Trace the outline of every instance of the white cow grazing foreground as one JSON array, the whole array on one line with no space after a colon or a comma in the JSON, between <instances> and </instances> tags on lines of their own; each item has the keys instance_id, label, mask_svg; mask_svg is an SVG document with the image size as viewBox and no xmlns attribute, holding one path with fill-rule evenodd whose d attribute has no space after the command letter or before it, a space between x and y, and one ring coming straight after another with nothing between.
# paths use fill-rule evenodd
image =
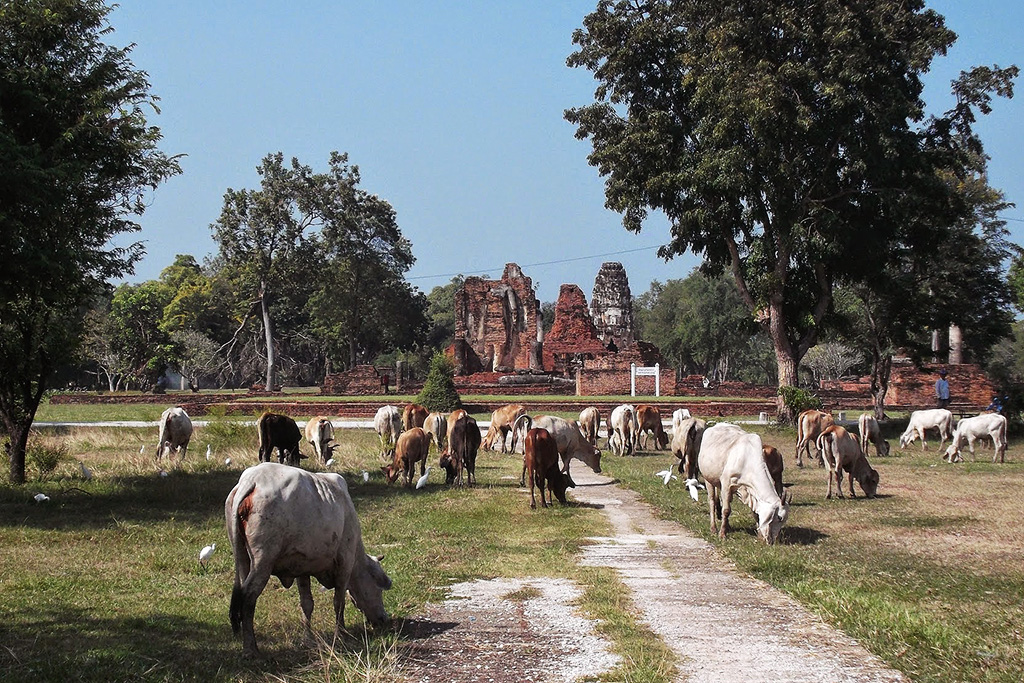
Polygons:
<instances>
[{"instance_id":1,"label":"white cow grazing foreground","mask_svg":"<svg viewBox=\"0 0 1024 683\"><path fill-rule=\"evenodd\" d=\"M633 451L634 406L627 404L622 404L613 409L608 421L608 448L616 455L623 456Z\"/></svg>"},{"instance_id":2,"label":"white cow grazing foreground","mask_svg":"<svg viewBox=\"0 0 1024 683\"><path fill-rule=\"evenodd\" d=\"M235 578L230 605L230 619L235 635L241 633L244 651L250 655L258 655L253 623L256 602L272 575L277 576L286 589L297 582L304 625L308 630L313 608L310 578L315 578L326 588L333 588L337 635L344 630L344 612L346 591L373 626L387 624L389 618L383 606L382 591L391 588L391 581L377 559L365 553L359 522L343 476L335 473L314 473L275 463L262 463L245 470L225 501L225 521L235 561Z\"/></svg>"},{"instance_id":3,"label":"white cow grazing foreground","mask_svg":"<svg viewBox=\"0 0 1024 683\"><path fill-rule=\"evenodd\" d=\"M321 464L326 464L339 444L331 444L334 439L333 425L328 417L318 416L307 421L304 432L306 440L312 445L314 453L319 460Z\"/></svg>"},{"instance_id":4,"label":"white cow grazing foreground","mask_svg":"<svg viewBox=\"0 0 1024 683\"><path fill-rule=\"evenodd\" d=\"M402 432L402 412L395 406L387 405L378 409L374 418L374 428L379 437L382 449L381 457L386 460L392 460L395 445L399 436Z\"/></svg>"},{"instance_id":5,"label":"white cow grazing foreground","mask_svg":"<svg viewBox=\"0 0 1024 683\"><path fill-rule=\"evenodd\" d=\"M156 451L156 459L160 460L166 450L180 453L180 459L184 458L187 452L187 448L193 433L193 425L185 410L180 407L172 407L167 409L162 413L159 425L159 441Z\"/></svg>"},{"instance_id":6,"label":"white cow grazing foreground","mask_svg":"<svg viewBox=\"0 0 1024 683\"><path fill-rule=\"evenodd\" d=\"M927 446L926 439L926 429L937 429L941 438L939 450L943 448L945 441L952 437L952 412L946 409L937 408L912 412L907 428L900 438L900 449L906 448L918 438L922 439L922 451L926 450Z\"/></svg>"},{"instance_id":7,"label":"white cow grazing foreground","mask_svg":"<svg viewBox=\"0 0 1024 683\"><path fill-rule=\"evenodd\" d=\"M731 423L720 423L704 430L698 457L698 466L707 486L709 502L710 524L712 532L716 531L723 540L728 530L732 496L736 493L752 508L758 520L757 533L767 544L774 544L788 516L788 500L780 499L764 459L761 438L756 434L750 434ZM716 515L719 504L721 508L721 527L716 529Z\"/></svg>"},{"instance_id":8,"label":"white cow grazing foreground","mask_svg":"<svg viewBox=\"0 0 1024 683\"><path fill-rule=\"evenodd\" d=\"M882 438L881 429L875 417L870 413L862 413L858 419L859 442L861 450L866 457L869 442L874 444L876 455L880 457L888 456L890 452L890 446L888 442Z\"/></svg>"},{"instance_id":9,"label":"white cow grazing foreground","mask_svg":"<svg viewBox=\"0 0 1024 683\"><path fill-rule=\"evenodd\" d=\"M979 438L992 438L994 449L992 462L1005 462L1005 454L1007 447L1007 418L999 413L986 413L969 418L961 419L957 425L952 438L952 442L946 451L943 459L952 462L961 461L960 449L966 438L973 461L975 454L974 443Z\"/></svg>"}]
</instances>

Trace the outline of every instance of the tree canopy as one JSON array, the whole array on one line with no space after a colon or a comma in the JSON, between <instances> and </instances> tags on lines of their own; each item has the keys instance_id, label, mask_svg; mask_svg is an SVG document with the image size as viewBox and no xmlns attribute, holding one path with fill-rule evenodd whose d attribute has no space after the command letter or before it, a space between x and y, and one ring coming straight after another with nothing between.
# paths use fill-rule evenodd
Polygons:
<instances>
[{"instance_id":1,"label":"tree canopy","mask_svg":"<svg viewBox=\"0 0 1024 683\"><path fill-rule=\"evenodd\" d=\"M102 42L110 30L107 20L110 9L99 0L13 0L0 5L0 246L4 268L0 269L0 355L5 361L0 377L0 418L8 437L11 481L24 481L24 456L29 427L49 380L58 365L70 359L78 345L84 308L110 278L129 273L142 252L142 245L110 246L113 237L140 229L136 219L146 208L146 192L180 170L176 161L159 150L160 130L148 124L147 115L157 109L145 72L136 69L130 59L130 48L117 48Z\"/></svg>"},{"instance_id":2,"label":"tree canopy","mask_svg":"<svg viewBox=\"0 0 1024 683\"><path fill-rule=\"evenodd\" d=\"M579 49L567 59L570 66L591 69L598 83L593 104L568 110L565 116L594 147L588 159L606 179L606 206L622 214L625 228L639 232L650 211L662 211L671 223L672 241L659 252L666 259L689 250L704 257L706 272L731 271L743 300L773 338L781 384L794 384L799 360L817 341L838 281L865 282L879 273L898 244L928 250L946 241L954 224L970 211L943 174L963 173L973 111L985 112L989 92L1004 94L1007 80L978 73L954 112L925 125L921 75L956 39L939 14L925 7L923 0L795 1L752 0L744 3L602 0L572 37Z\"/></svg>"}]
</instances>

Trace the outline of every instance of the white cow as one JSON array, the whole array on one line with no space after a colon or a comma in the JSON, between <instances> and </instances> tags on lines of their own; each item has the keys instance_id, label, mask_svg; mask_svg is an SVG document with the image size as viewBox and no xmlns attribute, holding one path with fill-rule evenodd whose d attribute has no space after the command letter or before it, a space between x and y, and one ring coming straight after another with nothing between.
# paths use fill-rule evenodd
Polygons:
<instances>
[{"instance_id":1,"label":"white cow","mask_svg":"<svg viewBox=\"0 0 1024 683\"><path fill-rule=\"evenodd\" d=\"M882 438L880 427L875 417L870 413L865 412L859 416L858 421L859 441L861 450L866 456L869 442L874 444L876 455L880 457L889 455L890 451L890 446L888 442Z\"/></svg>"},{"instance_id":2,"label":"white cow","mask_svg":"<svg viewBox=\"0 0 1024 683\"><path fill-rule=\"evenodd\" d=\"M922 451L926 450L926 429L937 429L941 438L939 449L941 451L946 441L952 437L952 414L948 409L937 408L912 412L907 428L900 438L900 448L902 449L913 443L919 436L922 441Z\"/></svg>"},{"instance_id":3,"label":"white cow","mask_svg":"<svg viewBox=\"0 0 1024 683\"><path fill-rule=\"evenodd\" d=\"M331 444L334 439L333 425L328 417L318 416L307 421L304 432L306 440L312 445L314 453L324 465L331 457L338 444Z\"/></svg>"},{"instance_id":4,"label":"white cow","mask_svg":"<svg viewBox=\"0 0 1024 683\"><path fill-rule=\"evenodd\" d=\"M393 457L394 449L398 437L402 432L402 412L395 406L387 405L379 408L374 417L374 428L379 437L382 449L381 456L384 460L390 461Z\"/></svg>"},{"instance_id":5,"label":"white cow","mask_svg":"<svg viewBox=\"0 0 1024 683\"><path fill-rule=\"evenodd\" d=\"M310 578L314 577L324 588L333 588L337 636L344 628L344 609L347 592L369 621L375 625L387 624L389 618L383 606L382 591L391 588L391 581L376 558L365 553L359 522L343 476L335 473L314 473L275 463L262 463L245 470L225 501L226 526L235 561L235 577L229 612L233 631L242 636L244 652L254 656L259 653L252 625L256 602L271 577L276 575L286 589L297 582L304 625L308 630L313 608Z\"/></svg>"},{"instance_id":6,"label":"white cow","mask_svg":"<svg viewBox=\"0 0 1024 683\"><path fill-rule=\"evenodd\" d=\"M759 435L747 433L734 424L720 422L704 431L698 458L698 466L707 486L711 529L713 533L717 530L720 538L724 539L729 527L728 521L731 510L732 496L736 493L752 508L758 520L757 533L768 545L775 542L788 516L788 501L779 497L763 456L763 446ZM721 508L721 527L716 529L716 516L719 504Z\"/></svg>"},{"instance_id":7,"label":"white cow","mask_svg":"<svg viewBox=\"0 0 1024 683\"><path fill-rule=\"evenodd\" d=\"M601 418L599 410L595 407L591 406L585 408L580 412L579 421L581 431L588 442L596 447L598 439Z\"/></svg>"},{"instance_id":8,"label":"white cow","mask_svg":"<svg viewBox=\"0 0 1024 683\"><path fill-rule=\"evenodd\" d=\"M156 451L156 457L159 461L165 452L173 451L180 454L180 458L184 460L193 431L193 425L186 411L180 407L172 407L167 409L162 413L159 424L159 441Z\"/></svg>"},{"instance_id":9,"label":"white cow","mask_svg":"<svg viewBox=\"0 0 1024 683\"><path fill-rule=\"evenodd\" d=\"M525 443L525 434L532 428L546 429L556 442L558 452L562 459L562 472L569 475L570 461L574 458L578 459L590 467L596 473L601 473L600 462L601 452L585 439L577 424L556 416L539 416L535 418L525 415L517 419L513 427L513 446L519 438L515 435L522 434ZM521 480L525 486L525 466Z\"/></svg>"},{"instance_id":10,"label":"white cow","mask_svg":"<svg viewBox=\"0 0 1024 683\"><path fill-rule=\"evenodd\" d=\"M974 445L975 441L980 438L992 438L994 449L992 462L1005 462L1005 454L1007 447L1007 418L999 413L984 413L973 417L959 420L952 438L952 442L946 451L943 459L952 462L961 461L960 448L966 438L973 461L975 453Z\"/></svg>"},{"instance_id":11,"label":"white cow","mask_svg":"<svg viewBox=\"0 0 1024 683\"><path fill-rule=\"evenodd\" d=\"M691 418L691 412L687 409L681 408L674 411L671 418L672 422L673 432L677 432L684 421Z\"/></svg>"},{"instance_id":12,"label":"white cow","mask_svg":"<svg viewBox=\"0 0 1024 683\"><path fill-rule=\"evenodd\" d=\"M613 409L608 422L608 448L617 455L622 456L633 452L633 433L635 417L635 410L633 406L628 404L622 404Z\"/></svg>"},{"instance_id":13,"label":"white cow","mask_svg":"<svg viewBox=\"0 0 1024 683\"><path fill-rule=\"evenodd\" d=\"M433 412L429 414L424 422L423 429L433 435L434 441L438 448L439 452L445 449L447 442L447 413Z\"/></svg>"}]
</instances>

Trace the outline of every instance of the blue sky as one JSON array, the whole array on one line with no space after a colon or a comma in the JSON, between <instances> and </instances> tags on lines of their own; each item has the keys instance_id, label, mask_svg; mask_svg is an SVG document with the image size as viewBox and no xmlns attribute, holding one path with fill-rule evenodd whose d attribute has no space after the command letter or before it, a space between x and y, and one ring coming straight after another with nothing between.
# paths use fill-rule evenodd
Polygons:
<instances>
[{"instance_id":1,"label":"blue sky","mask_svg":"<svg viewBox=\"0 0 1024 683\"><path fill-rule=\"evenodd\" d=\"M408 278L425 293L458 273L500 275L504 263L515 260L533 280L542 301L555 301L561 282L577 282L589 298L600 263L613 259L624 263L634 296L647 290L650 281L684 277L699 261L690 255L666 263L656 257L656 247L668 238L667 225L654 218L639 236L625 231L618 215L604 209L603 181L585 159L590 145L575 139L562 111L591 102L595 83L588 71L565 67L573 33L597 0L499 2L272 2L264 0L123 0L109 18L116 32L107 39L118 46L134 42L133 63L149 73L153 93L160 97L161 114L150 119L164 131L163 150L183 154L183 173L154 192L139 235L148 252L132 280L154 279L181 252L202 258L215 252L209 226L219 215L225 190L257 187L256 166L265 154L278 151L324 171L331 150L346 152L361 171L364 189L390 201L418 260ZM948 83L963 69L982 64L1024 65L1024 4L1018 0L930 0L960 38L947 57L936 60L925 96L934 113L949 108ZM1024 162L1021 158L1022 93L1017 99L997 102L995 111L978 125L991 158L990 182L1022 207L1007 213L1016 243L1024 243Z\"/></svg>"}]
</instances>

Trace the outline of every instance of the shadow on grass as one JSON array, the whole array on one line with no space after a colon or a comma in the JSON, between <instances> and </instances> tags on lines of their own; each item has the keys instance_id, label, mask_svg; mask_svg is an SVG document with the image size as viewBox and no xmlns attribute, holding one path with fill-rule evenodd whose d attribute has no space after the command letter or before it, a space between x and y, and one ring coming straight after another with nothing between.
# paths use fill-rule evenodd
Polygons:
<instances>
[{"instance_id":1,"label":"shadow on grass","mask_svg":"<svg viewBox=\"0 0 1024 683\"><path fill-rule=\"evenodd\" d=\"M396 628L396 633L404 640L419 640L431 638L442 634L458 626L458 622L441 622L417 619L408 619L402 621L400 625Z\"/></svg>"},{"instance_id":2,"label":"shadow on grass","mask_svg":"<svg viewBox=\"0 0 1024 683\"><path fill-rule=\"evenodd\" d=\"M780 537L780 543L784 545L805 546L809 546L814 545L829 538L828 534L810 528L795 526L787 526L783 528Z\"/></svg>"}]
</instances>

